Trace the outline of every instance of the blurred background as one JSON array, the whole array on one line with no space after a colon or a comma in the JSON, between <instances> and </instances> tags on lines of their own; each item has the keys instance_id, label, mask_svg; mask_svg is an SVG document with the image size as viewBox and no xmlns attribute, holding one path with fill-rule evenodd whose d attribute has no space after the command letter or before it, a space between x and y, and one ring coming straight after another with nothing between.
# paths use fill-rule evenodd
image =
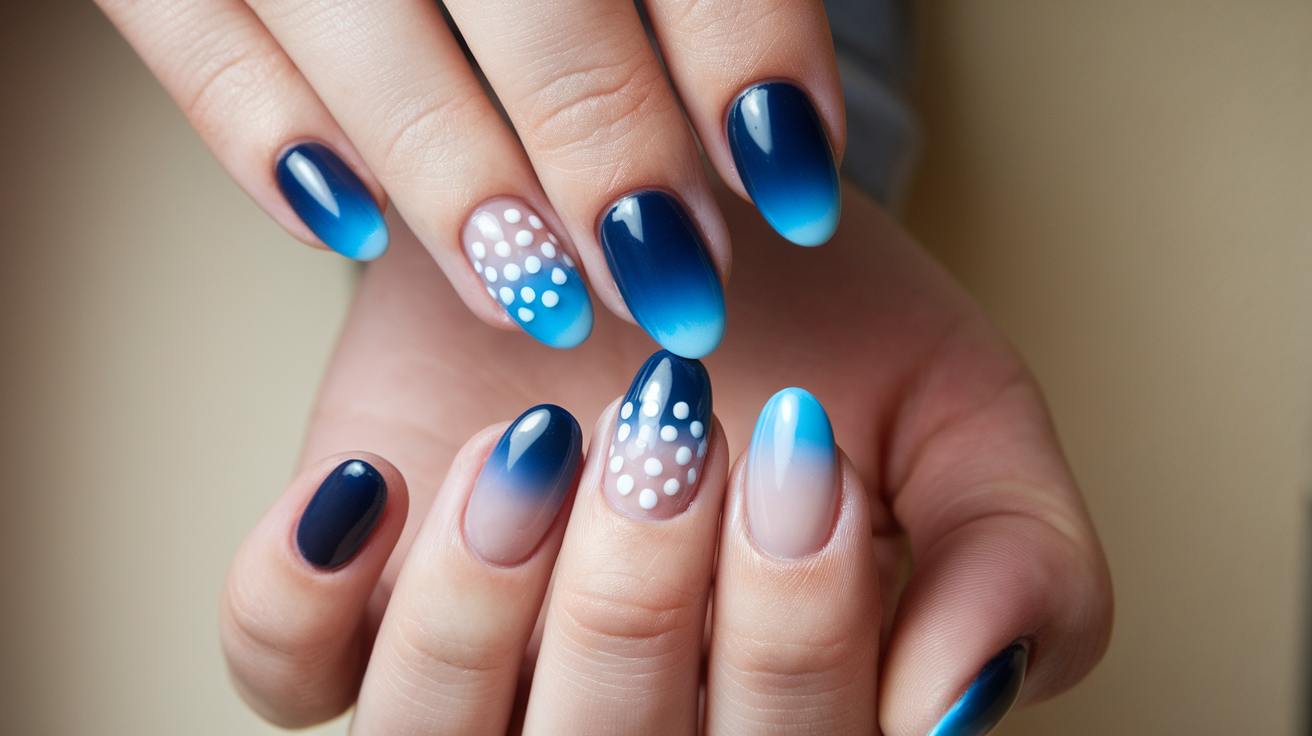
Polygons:
<instances>
[{"instance_id":1,"label":"blurred background","mask_svg":"<svg viewBox=\"0 0 1312 736\"><path fill-rule=\"evenodd\" d=\"M922 155L904 211L908 226L967 286L1025 354L1047 392L1062 438L1111 560L1117 595L1116 631L1106 660L1083 685L1052 701L1011 715L998 734L1307 734L1307 539L1312 462L1312 5L1304 1L946 0L919 4L920 59L914 98L924 128ZM0 707L6 734L219 734L276 733L247 710L227 683L216 634L218 592L229 560L242 538L289 481L313 394L351 293L354 271L340 257L302 247L278 229L228 180L156 82L90 1L0 2L0 214L0 464L4 465L0 522ZM344 733L342 720L311 733Z\"/></svg>"}]
</instances>

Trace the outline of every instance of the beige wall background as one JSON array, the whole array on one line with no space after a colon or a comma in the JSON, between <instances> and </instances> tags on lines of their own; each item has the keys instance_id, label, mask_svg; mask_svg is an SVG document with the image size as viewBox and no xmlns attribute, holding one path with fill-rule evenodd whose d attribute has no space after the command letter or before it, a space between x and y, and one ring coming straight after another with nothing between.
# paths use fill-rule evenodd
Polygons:
<instances>
[{"instance_id":1,"label":"beige wall background","mask_svg":"<svg viewBox=\"0 0 1312 736\"><path fill-rule=\"evenodd\" d=\"M1028 357L1044 386L1111 559L1118 595L1117 631L1106 660L1087 682L1058 700L1012 715L1001 734L1294 734L1302 724L1303 556L1312 438L1312 8L1305 2L947 0L921 4L922 65L917 92L926 130L923 162L906 212L909 225L972 290ZM275 732L248 712L227 685L215 634L217 595L231 552L288 480L316 383L351 292L352 270L338 258L296 245L227 180L152 78L89 2L0 3L0 240L6 262L0 272L0 731L15 734L222 734Z\"/></svg>"}]
</instances>

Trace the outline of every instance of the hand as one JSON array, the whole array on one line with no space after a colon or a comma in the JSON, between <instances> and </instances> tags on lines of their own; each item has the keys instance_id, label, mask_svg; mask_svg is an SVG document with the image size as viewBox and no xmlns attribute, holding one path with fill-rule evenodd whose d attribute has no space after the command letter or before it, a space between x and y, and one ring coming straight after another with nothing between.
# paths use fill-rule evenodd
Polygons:
<instances>
[{"instance_id":1,"label":"hand","mask_svg":"<svg viewBox=\"0 0 1312 736\"><path fill-rule=\"evenodd\" d=\"M724 332L723 280L730 269L730 238L705 176L693 130L719 173L741 197L751 196L774 226L798 243L813 245L828 240L838 220L837 166L844 146L844 115L833 48L821 0L766 0L761 2L653 0L647 6L668 79L631 0L559 0L540 2L449 0L445 6L464 36L459 42L431 0L97 0L179 104L226 170L276 221L297 237L366 261L383 253L390 239L380 211L389 197L473 313L492 326L522 329L550 346L571 348L587 338L594 318L584 279L617 316L635 321L672 352L696 358L714 351ZM462 41L479 63L477 73L462 53ZM480 72L497 97L485 93ZM497 112L502 105L513 129Z\"/></svg>"},{"instance_id":2,"label":"hand","mask_svg":"<svg viewBox=\"0 0 1312 736\"><path fill-rule=\"evenodd\" d=\"M719 200L742 250L727 301L732 332L707 364L728 457L740 455L769 396L790 384L810 390L828 410L837 442L845 451L865 498L878 574L868 573L865 590L882 589L885 621L875 713L888 736L927 734L971 686L989 661L1019 640L1029 645L1020 703L1042 700L1073 686L1098 662L1110 635L1111 593L1106 564L1029 372L959 288L889 218L858 193L847 190L848 210L834 240L823 249L802 250L784 243L745 205L725 195ZM615 319L598 319L596 340L564 354L476 325L450 292L428 288L422 251L403 242L367 274L324 387L305 449L307 459L368 450L392 460L405 476L414 513L402 533L398 514L380 523L361 555L336 574L315 573L294 553L288 530L326 466L311 467L280 505L250 537L234 565L225 597L225 640L236 679L263 712L284 723L308 723L338 713L352 702L369 659L368 649L394 585L427 508L450 503L437 487L466 438L539 402L555 402L581 417L601 416L602 425L615 421L606 404L624 391L633 371L653 349L644 335ZM279 543L295 585L272 588L247 583ZM320 615L321 590L351 580L359 616ZM639 598L611 602L639 632L645 623ZM731 490L724 535L743 533L736 497ZM845 489L836 530L860 517ZM608 511L585 486L576 508ZM904 548L916 563L903 588ZM851 609L873 616L865 601L854 595ZM720 576L732 574L733 556L722 556ZM803 688L806 676L779 680ZM304 594L291 602L279 596L289 590ZM708 699L731 690L712 685Z\"/></svg>"}]
</instances>

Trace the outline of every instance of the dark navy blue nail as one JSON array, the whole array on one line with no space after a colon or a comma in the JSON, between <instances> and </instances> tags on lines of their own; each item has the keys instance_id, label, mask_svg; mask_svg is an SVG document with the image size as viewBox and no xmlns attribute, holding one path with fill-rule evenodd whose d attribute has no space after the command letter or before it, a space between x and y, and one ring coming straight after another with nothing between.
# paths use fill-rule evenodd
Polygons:
<instances>
[{"instance_id":1,"label":"dark navy blue nail","mask_svg":"<svg viewBox=\"0 0 1312 736\"><path fill-rule=\"evenodd\" d=\"M604 492L613 507L633 517L643 519L667 519L683 511L695 495L705 455L712 414L711 384L706 369L700 361L685 359L663 350L651 356L636 375L620 407L614 436L608 452Z\"/></svg>"},{"instance_id":2,"label":"dark navy blue nail","mask_svg":"<svg viewBox=\"0 0 1312 736\"><path fill-rule=\"evenodd\" d=\"M559 406L545 404L533 407L520 416L502 436L485 463L469 499L465 515L465 537L470 547L485 559L498 565L515 565L530 556L551 526L572 485L580 461L582 443L580 426L572 415Z\"/></svg>"},{"instance_id":3,"label":"dark navy blue nail","mask_svg":"<svg viewBox=\"0 0 1312 736\"><path fill-rule=\"evenodd\" d=\"M965 694L954 704L928 736L983 736L992 730L1010 710L1017 698L1024 680L1027 664L1028 651L1025 645L1019 642L1009 646L987 663Z\"/></svg>"},{"instance_id":4,"label":"dark navy blue nail","mask_svg":"<svg viewBox=\"0 0 1312 736\"><path fill-rule=\"evenodd\" d=\"M794 85L783 82L768 82L748 88L731 105L727 123L728 140L739 176L752 200L772 227L791 242L806 246L821 245L833 235L839 220L841 200L835 160L820 118L804 92Z\"/></svg>"},{"instance_id":5,"label":"dark navy blue nail","mask_svg":"<svg viewBox=\"0 0 1312 736\"><path fill-rule=\"evenodd\" d=\"M307 506L298 525L296 540L302 555L313 565L322 569L333 569L348 562L365 542L382 514L387 498L386 482L377 470L363 460L350 460L341 464L324 480Z\"/></svg>"},{"instance_id":6,"label":"dark navy blue nail","mask_svg":"<svg viewBox=\"0 0 1312 736\"><path fill-rule=\"evenodd\" d=\"M688 213L674 197L662 191L648 190L630 194L616 201L600 221L599 238L610 269L622 296L638 324L664 348L677 355L689 358L700 358L713 352L722 340L725 327L725 306L721 283L702 238Z\"/></svg>"},{"instance_id":7,"label":"dark navy blue nail","mask_svg":"<svg viewBox=\"0 0 1312 736\"><path fill-rule=\"evenodd\" d=\"M288 148L276 164L276 176L279 188L299 217L325 244L342 255L361 261L369 261L383 254L388 247L389 237L384 219L371 194L357 176L327 147L317 142L307 142Z\"/></svg>"}]
</instances>

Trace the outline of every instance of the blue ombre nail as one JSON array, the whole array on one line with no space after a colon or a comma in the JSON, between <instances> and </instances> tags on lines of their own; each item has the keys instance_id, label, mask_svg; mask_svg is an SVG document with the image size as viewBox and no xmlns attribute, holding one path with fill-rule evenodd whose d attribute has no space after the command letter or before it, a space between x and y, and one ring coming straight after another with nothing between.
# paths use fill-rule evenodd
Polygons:
<instances>
[{"instance_id":1,"label":"blue ombre nail","mask_svg":"<svg viewBox=\"0 0 1312 736\"><path fill-rule=\"evenodd\" d=\"M520 563L531 555L551 526L570 489L580 462L582 442L580 427L572 415L561 407L544 403L530 409L520 416L502 436L483 466L467 505L464 524L466 541L475 552L493 564L510 566Z\"/></svg>"},{"instance_id":2,"label":"blue ombre nail","mask_svg":"<svg viewBox=\"0 0 1312 736\"><path fill-rule=\"evenodd\" d=\"M799 388L787 388L777 393L769 400L759 416L751 441L746 478L746 506L749 529L758 546L773 557L798 558L819 551L830 537L838 498L836 454L832 429L824 407L808 392Z\"/></svg>"},{"instance_id":3,"label":"blue ombre nail","mask_svg":"<svg viewBox=\"0 0 1312 736\"><path fill-rule=\"evenodd\" d=\"M1028 649L1023 643L1017 642L1007 647L986 664L965 694L952 706L928 736L983 736L993 730L1015 703L1023 683L1027 665Z\"/></svg>"},{"instance_id":4,"label":"blue ombre nail","mask_svg":"<svg viewBox=\"0 0 1312 736\"><path fill-rule=\"evenodd\" d=\"M503 196L487 200L473 211L467 221L462 234L466 254L490 294L528 334L548 346L564 349L576 347L589 337L593 324L593 310L588 293L572 259L536 212L521 199Z\"/></svg>"},{"instance_id":5,"label":"blue ombre nail","mask_svg":"<svg viewBox=\"0 0 1312 736\"><path fill-rule=\"evenodd\" d=\"M713 352L722 340L725 328L725 307L722 286L705 245L693 221L681 204L669 194L654 189L629 194L615 202L602 219L599 228L599 239L614 279L630 311L640 326L669 352L687 358L701 358Z\"/></svg>"},{"instance_id":6,"label":"blue ombre nail","mask_svg":"<svg viewBox=\"0 0 1312 736\"><path fill-rule=\"evenodd\" d=\"M386 482L380 473L368 463L361 460L347 460L334 469L321 484L303 512L296 533L297 545L305 559L318 568L331 569L339 567L351 559L365 542L382 514L387 498Z\"/></svg>"},{"instance_id":7,"label":"blue ombre nail","mask_svg":"<svg viewBox=\"0 0 1312 736\"><path fill-rule=\"evenodd\" d=\"M835 160L821 120L804 92L794 85L784 82L768 82L748 88L732 103L727 120L728 140L738 173L750 197L772 227L791 242L805 246L819 245L831 239L839 221L841 198Z\"/></svg>"},{"instance_id":8,"label":"blue ombre nail","mask_svg":"<svg viewBox=\"0 0 1312 736\"><path fill-rule=\"evenodd\" d=\"M385 221L371 194L360 180L331 149L317 142L305 142L287 149L276 164L276 178L281 191L299 217L325 244L342 255L361 261L369 261L382 255L388 247L389 235Z\"/></svg>"}]
</instances>

